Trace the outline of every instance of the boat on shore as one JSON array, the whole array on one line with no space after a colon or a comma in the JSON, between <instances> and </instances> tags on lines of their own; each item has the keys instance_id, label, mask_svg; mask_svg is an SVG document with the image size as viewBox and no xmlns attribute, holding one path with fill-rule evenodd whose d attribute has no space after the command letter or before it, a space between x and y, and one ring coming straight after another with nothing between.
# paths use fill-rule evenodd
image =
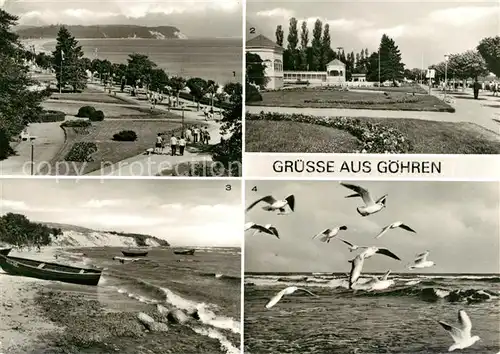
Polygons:
<instances>
[{"instance_id":1,"label":"boat on shore","mask_svg":"<svg viewBox=\"0 0 500 354\"><path fill-rule=\"evenodd\" d=\"M174 254L181 255L194 255L195 251L195 249L192 249L188 250L182 250L174 251Z\"/></svg>"},{"instance_id":2,"label":"boat on shore","mask_svg":"<svg viewBox=\"0 0 500 354\"><path fill-rule=\"evenodd\" d=\"M124 256L127 257L143 257L147 255L149 251L150 250L138 249L130 249L126 250L123 250L121 251Z\"/></svg>"},{"instance_id":3,"label":"boat on shore","mask_svg":"<svg viewBox=\"0 0 500 354\"><path fill-rule=\"evenodd\" d=\"M10 252L13 249L11 248L0 248L0 254L7 256Z\"/></svg>"},{"instance_id":4,"label":"boat on shore","mask_svg":"<svg viewBox=\"0 0 500 354\"><path fill-rule=\"evenodd\" d=\"M96 286L99 282L102 272L101 270L95 269L89 269L64 265L16 257L11 257L0 254L0 267L7 273L13 275L17 275L41 279L48 280L59 281L69 283Z\"/></svg>"}]
</instances>

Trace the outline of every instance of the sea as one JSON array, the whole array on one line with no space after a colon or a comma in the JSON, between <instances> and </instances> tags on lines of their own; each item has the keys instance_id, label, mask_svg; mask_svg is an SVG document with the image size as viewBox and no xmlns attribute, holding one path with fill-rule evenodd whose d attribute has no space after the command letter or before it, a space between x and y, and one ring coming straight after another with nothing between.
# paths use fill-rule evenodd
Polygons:
<instances>
[{"instance_id":1,"label":"sea","mask_svg":"<svg viewBox=\"0 0 500 354\"><path fill-rule=\"evenodd\" d=\"M131 53L145 54L161 68L165 69L169 76L179 75L187 78L196 77L213 80L221 85L230 82L242 82L242 38L192 38L190 39L170 39L166 40L150 39L77 39L82 47L85 57L92 59L107 59L113 63L127 63L127 59ZM55 50L56 40L46 42L43 46L44 50L51 51Z\"/></svg>"},{"instance_id":2,"label":"sea","mask_svg":"<svg viewBox=\"0 0 500 354\"><path fill-rule=\"evenodd\" d=\"M193 324L188 324L192 330L203 336L193 337L193 348L196 348L195 338L216 338L220 343L220 354L240 354L241 316L241 297L240 248L197 248L193 256L177 255L173 253L174 248L152 248L146 257L134 262L121 263L112 257L122 257L121 248L105 247L76 249L58 254L66 263L104 268L103 274L97 288L56 282L47 283L46 288L80 294L94 300L98 299L102 306L112 311L130 311L139 313L152 304L162 304L168 308L175 307L189 313L197 308L200 319ZM131 348L131 353L140 352Z\"/></svg>"},{"instance_id":3,"label":"sea","mask_svg":"<svg viewBox=\"0 0 500 354\"><path fill-rule=\"evenodd\" d=\"M318 273L280 273L268 274L245 273L244 309L244 345L246 354L281 353L339 354L384 353L419 354L446 353L453 342L452 338L436 321L442 320L452 325L458 325L458 311L463 308L472 320L472 335L478 335L481 339L471 347L457 352L463 353L494 354L500 352L500 274L392 274L388 277L396 282L393 286L383 291L371 292L362 289L373 274L363 274L357 290L348 290L346 274ZM266 302L279 291L289 286L304 287L319 297L314 297L302 292L287 295L276 305L269 310L265 308Z\"/></svg>"}]
</instances>

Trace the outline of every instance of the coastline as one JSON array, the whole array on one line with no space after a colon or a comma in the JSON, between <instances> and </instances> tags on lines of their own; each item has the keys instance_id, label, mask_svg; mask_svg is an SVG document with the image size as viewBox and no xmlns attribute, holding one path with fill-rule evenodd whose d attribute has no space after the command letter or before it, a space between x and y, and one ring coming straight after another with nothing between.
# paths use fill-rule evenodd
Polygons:
<instances>
[{"instance_id":1,"label":"coastline","mask_svg":"<svg viewBox=\"0 0 500 354\"><path fill-rule=\"evenodd\" d=\"M149 353L182 353L186 352L223 353L236 353L226 338L234 342L240 338L229 331L208 327L198 316L203 317L203 313L190 312L162 302L146 301L114 290L111 298L105 275L101 278L102 286L96 287L83 287L17 276L11 276L0 271L0 353L5 354L31 353L36 354L56 354L99 353L118 352L128 354L136 354L139 348ZM41 252L17 252L13 250L11 255L88 267L93 263L91 258L78 258L83 253L73 253L97 247L65 247L51 246L42 248ZM163 331L149 330L138 318L139 313L147 314L169 330ZM180 316L186 318L186 322L181 324L161 312L159 304L169 313L182 312Z\"/></svg>"}]
</instances>

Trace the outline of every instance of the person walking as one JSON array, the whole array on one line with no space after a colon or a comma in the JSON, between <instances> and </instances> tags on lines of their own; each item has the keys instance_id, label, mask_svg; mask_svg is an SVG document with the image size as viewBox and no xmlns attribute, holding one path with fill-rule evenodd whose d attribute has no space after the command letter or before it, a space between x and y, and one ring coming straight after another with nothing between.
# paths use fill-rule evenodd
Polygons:
<instances>
[{"instance_id":1,"label":"person walking","mask_svg":"<svg viewBox=\"0 0 500 354\"><path fill-rule=\"evenodd\" d=\"M177 149L178 141L174 134L173 133L170 139L171 151L171 155L175 157Z\"/></svg>"},{"instance_id":2,"label":"person walking","mask_svg":"<svg viewBox=\"0 0 500 354\"><path fill-rule=\"evenodd\" d=\"M163 148L163 139L160 132L159 134L158 132L155 145L155 150L154 148L155 153L161 153L161 152Z\"/></svg>"},{"instance_id":3,"label":"person walking","mask_svg":"<svg viewBox=\"0 0 500 354\"><path fill-rule=\"evenodd\" d=\"M498 96L499 85L498 82L492 82L491 87L492 92L492 96Z\"/></svg>"},{"instance_id":4,"label":"person walking","mask_svg":"<svg viewBox=\"0 0 500 354\"><path fill-rule=\"evenodd\" d=\"M178 142L179 148L179 153L182 157L184 154L184 150L186 145L186 141L183 135L182 137L182 134Z\"/></svg>"},{"instance_id":5,"label":"person walking","mask_svg":"<svg viewBox=\"0 0 500 354\"><path fill-rule=\"evenodd\" d=\"M195 125L193 132L194 139L194 143L197 143L199 141L200 133L200 129L196 126Z\"/></svg>"},{"instance_id":6,"label":"person walking","mask_svg":"<svg viewBox=\"0 0 500 354\"><path fill-rule=\"evenodd\" d=\"M192 132L190 127L189 126L186 130L185 134L186 140L187 142L191 142L192 138Z\"/></svg>"},{"instance_id":7,"label":"person walking","mask_svg":"<svg viewBox=\"0 0 500 354\"><path fill-rule=\"evenodd\" d=\"M204 143L208 145L210 141L210 135L208 129L207 131L207 127L206 126L203 132L204 142Z\"/></svg>"},{"instance_id":8,"label":"person walking","mask_svg":"<svg viewBox=\"0 0 500 354\"><path fill-rule=\"evenodd\" d=\"M478 82L477 78L476 78L474 83L473 84L474 99L478 99L479 91L482 87L481 83Z\"/></svg>"}]
</instances>

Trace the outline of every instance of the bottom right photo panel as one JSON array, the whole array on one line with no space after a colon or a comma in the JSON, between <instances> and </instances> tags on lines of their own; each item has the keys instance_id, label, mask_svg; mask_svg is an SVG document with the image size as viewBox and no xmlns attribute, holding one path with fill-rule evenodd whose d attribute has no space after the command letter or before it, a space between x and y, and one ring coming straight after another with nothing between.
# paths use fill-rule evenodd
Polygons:
<instances>
[{"instance_id":1,"label":"bottom right photo panel","mask_svg":"<svg viewBox=\"0 0 500 354\"><path fill-rule=\"evenodd\" d=\"M246 192L244 304L244 345L246 354L279 353L349 354L374 353L450 353L500 353L500 252L499 201L500 191L498 182L362 181L300 181L246 180Z\"/></svg>"}]
</instances>

